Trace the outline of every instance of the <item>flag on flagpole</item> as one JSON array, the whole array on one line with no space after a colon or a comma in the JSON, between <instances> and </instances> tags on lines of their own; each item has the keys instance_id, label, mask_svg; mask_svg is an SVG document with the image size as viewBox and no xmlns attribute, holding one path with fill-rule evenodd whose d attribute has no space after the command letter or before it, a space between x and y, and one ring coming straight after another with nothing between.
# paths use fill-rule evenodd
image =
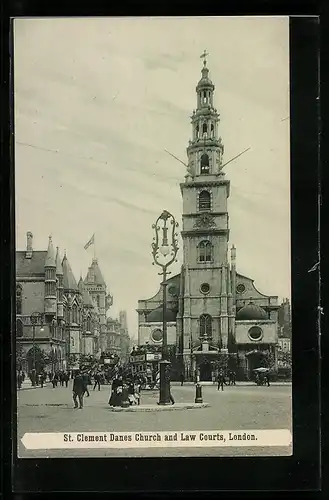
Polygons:
<instances>
[{"instance_id":1,"label":"flag on flagpole","mask_svg":"<svg viewBox=\"0 0 329 500\"><path fill-rule=\"evenodd\" d=\"M85 244L84 249L87 250L90 246L94 244L94 237L95 235L93 234L89 241Z\"/></svg>"}]
</instances>

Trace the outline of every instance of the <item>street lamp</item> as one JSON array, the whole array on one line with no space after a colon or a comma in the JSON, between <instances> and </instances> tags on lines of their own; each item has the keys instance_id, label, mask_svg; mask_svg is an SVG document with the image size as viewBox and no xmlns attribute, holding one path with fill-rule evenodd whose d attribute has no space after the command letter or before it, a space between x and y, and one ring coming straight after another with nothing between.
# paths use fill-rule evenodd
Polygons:
<instances>
[{"instance_id":1,"label":"street lamp","mask_svg":"<svg viewBox=\"0 0 329 500\"><path fill-rule=\"evenodd\" d=\"M175 232L178 225L173 216L165 209L152 226L155 231L155 236L153 239L152 247L153 263L161 267L162 271L159 275L163 276L162 286L163 294L163 314L162 325L163 329L162 350L162 359L160 362L160 388L159 405L165 405L170 404L170 362L168 358L167 329L166 313L167 303L166 293L167 289L167 275L171 273L166 270L176 259L178 248L177 233ZM163 234L160 236L161 230Z\"/></svg>"},{"instance_id":2,"label":"street lamp","mask_svg":"<svg viewBox=\"0 0 329 500\"><path fill-rule=\"evenodd\" d=\"M43 324L43 316L41 313L37 312L33 312L30 317L31 322L33 331L33 371L32 386L35 386L36 379L35 378L36 356L35 347L35 328L38 324L39 325L41 326L40 331L42 332L44 331Z\"/></svg>"}]
</instances>

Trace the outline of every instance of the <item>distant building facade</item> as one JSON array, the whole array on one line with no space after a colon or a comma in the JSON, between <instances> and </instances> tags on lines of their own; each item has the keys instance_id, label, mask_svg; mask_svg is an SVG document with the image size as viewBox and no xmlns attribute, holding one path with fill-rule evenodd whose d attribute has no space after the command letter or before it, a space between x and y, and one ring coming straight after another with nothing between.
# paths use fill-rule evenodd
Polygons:
<instances>
[{"instance_id":1,"label":"distant building facade","mask_svg":"<svg viewBox=\"0 0 329 500\"><path fill-rule=\"evenodd\" d=\"M22 369L29 373L35 363L37 372L46 366L54 371L78 366L80 356L85 354L99 357L107 335L105 316L111 297L106 294L106 286L97 263L94 258L84 282L81 277L77 283L66 254L61 260L58 246L55 254L51 236L49 238L48 249L40 251L33 249L33 234L28 231L26 251L16 251L16 352L18 363ZM38 313L37 324L33 327L31 319L32 314Z\"/></svg>"},{"instance_id":2,"label":"distant building facade","mask_svg":"<svg viewBox=\"0 0 329 500\"><path fill-rule=\"evenodd\" d=\"M119 315L119 319L114 319L110 317L107 318L107 352L115 354L120 357L120 361L124 364L128 362L130 351L130 337L128 331L127 320L127 316L126 311L120 311Z\"/></svg>"}]
</instances>

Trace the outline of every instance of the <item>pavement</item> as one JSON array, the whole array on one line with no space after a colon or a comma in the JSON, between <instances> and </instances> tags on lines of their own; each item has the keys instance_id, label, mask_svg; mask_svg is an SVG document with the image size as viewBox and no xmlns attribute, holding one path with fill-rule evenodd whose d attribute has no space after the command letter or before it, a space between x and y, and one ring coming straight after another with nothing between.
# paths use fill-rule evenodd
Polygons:
<instances>
[{"instance_id":1,"label":"pavement","mask_svg":"<svg viewBox=\"0 0 329 500\"><path fill-rule=\"evenodd\" d=\"M232 387L224 387L224 391L218 391L215 385L205 385L202 390L203 401L210 405L198 411L180 411L174 412L166 411L138 413L134 412L111 411L108 403L110 386L104 385L100 391L90 390L90 397L85 397L83 410L73 410L72 391L72 380L67 388L58 386L55 390L48 383L44 388L38 387L32 390L21 390L17 392L18 427L18 455L22 458L87 457L121 457L218 456L276 456L291 455L292 451L291 447L256 447L192 448L181 448L98 449L27 450L20 441L25 433L42 432L46 433L61 432L136 432L218 430L292 429L291 404L292 396L291 385L273 385L269 387L241 384ZM183 386L173 384L171 391L177 405L190 405L194 403L195 388L187 384ZM141 391L141 405L148 407L156 407L158 399L158 391Z\"/></svg>"}]
</instances>

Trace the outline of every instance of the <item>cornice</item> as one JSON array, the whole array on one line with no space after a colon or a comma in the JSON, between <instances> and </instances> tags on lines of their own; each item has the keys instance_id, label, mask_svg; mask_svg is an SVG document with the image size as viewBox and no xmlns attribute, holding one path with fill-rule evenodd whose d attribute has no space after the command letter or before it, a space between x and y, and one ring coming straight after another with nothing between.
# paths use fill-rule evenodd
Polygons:
<instances>
[{"instance_id":1,"label":"cornice","mask_svg":"<svg viewBox=\"0 0 329 500\"><path fill-rule=\"evenodd\" d=\"M198 178L198 180L191 182L180 183L180 187L181 189L186 188L195 188L207 186L212 186L229 185L230 183L231 182L227 179L217 180L199 180Z\"/></svg>"},{"instance_id":2,"label":"cornice","mask_svg":"<svg viewBox=\"0 0 329 500\"><path fill-rule=\"evenodd\" d=\"M181 231L181 233L182 237L187 236L191 236L193 237L203 235L219 235L224 234L229 235L229 229L222 229L206 228L202 229L196 228L191 230Z\"/></svg>"},{"instance_id":3,"label":"cornice","mask_svg":"<svg viewBox=\"0 0 329 500\"><path fill-rule=\"evenodd\" d=\"M222 212L204 211L198 211L200 212L196 212L190 213L182 214L182 218L196 218L200 216L200 214L204 214L205 213L210 214L214 217L219 216L228 215L228 212Z\"/></svg>"}]
</instances>

